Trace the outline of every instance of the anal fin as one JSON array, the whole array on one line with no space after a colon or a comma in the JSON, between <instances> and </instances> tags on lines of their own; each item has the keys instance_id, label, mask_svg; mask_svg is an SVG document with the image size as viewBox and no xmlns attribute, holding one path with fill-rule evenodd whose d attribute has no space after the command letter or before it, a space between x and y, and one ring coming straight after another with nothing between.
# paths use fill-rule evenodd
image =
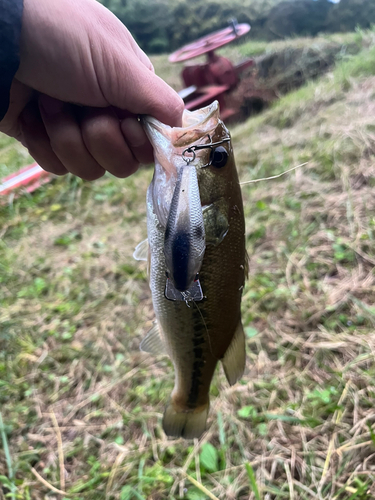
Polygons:
<instances>
[{"instance_id":1,"label":"anal fin","mask_svg":"<svg viewBox=\"0 0 375 500\"><path fill-rule=\"evenodd\" d=\"M159 327L157 322L155 321L154 325L149 331L146 336L141 342L140 346L140 350L154 355L167 355L165 345L161 337Z\"/></svg>"},{"instance_id":2,"label":"anal fin","mask_svg":"<svg viewBox=\"0 0 375 500\"><path fill-rule=\"evenodd\" d=\"M245 338L243 327L241 321L240 321L236 329L235 334L222 360L221 360L227 380L231 386L235 384L242 376L245 368L246 359Z\"/></svg>"}]
</instances>

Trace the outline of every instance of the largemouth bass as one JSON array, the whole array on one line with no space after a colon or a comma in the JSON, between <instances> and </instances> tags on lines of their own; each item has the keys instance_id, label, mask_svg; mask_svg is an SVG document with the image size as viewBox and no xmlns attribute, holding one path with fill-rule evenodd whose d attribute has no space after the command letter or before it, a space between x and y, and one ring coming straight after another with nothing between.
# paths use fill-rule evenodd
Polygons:
<instances>
[{"instance_id":1,"label":"largemouth bass","mask_svg":"<svg viewBox=\"0 0 375 500\"><path fill-rule=\"evenodd\" d=\"M191 438L198 437L204 432L209 408L209 389L217 363L221 360L228 382L232 385L242 376L245 365L245 341L241 319L240 303L247 269L247 256L245 248L245 228L242 198L229 133L219 116L218 102L194 112L184 110L182 128L172 128L150 117L143 118L144 128L154 148L155 172L147 194L147 216L148 246L144 242L138 246L134 254L135 258L146 259L146 246L147 252L149 281L156 318L155 325L141 343L141 350L155 354L167 353L173 362L175 373L175 385L163 419L163 429L168 436Z\"/></svg>"}]
</instances>

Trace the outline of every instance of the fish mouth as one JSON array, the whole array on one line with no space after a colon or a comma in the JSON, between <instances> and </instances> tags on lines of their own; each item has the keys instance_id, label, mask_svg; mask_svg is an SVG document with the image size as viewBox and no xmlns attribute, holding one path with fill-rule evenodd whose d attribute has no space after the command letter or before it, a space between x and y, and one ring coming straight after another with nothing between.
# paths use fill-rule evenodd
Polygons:
<instances>
[{"instance_id":1,"label":"fish mouth","mask_svg":"<svg viewBox=\"0 0 375 500\"><path fill-rule=\"evenodd\" d=\"M185 148L212 134L216 127L219 120L219 104L217 100L210 105L195 111L184 110L182 117L182 127L171 127L162 123L151 116L144 116L142 120L147 136L155 149L157 150L166 146L166 140L174 148Z\"/></svg>"}]
</instances>

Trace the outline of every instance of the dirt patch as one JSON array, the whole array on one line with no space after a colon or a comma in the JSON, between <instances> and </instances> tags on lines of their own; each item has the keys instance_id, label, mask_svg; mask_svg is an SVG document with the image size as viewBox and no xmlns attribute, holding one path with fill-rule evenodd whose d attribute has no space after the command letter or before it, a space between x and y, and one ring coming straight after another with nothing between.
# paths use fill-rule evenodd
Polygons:
<instances>
[{"instance_id":1,"label":"dirt patch","mask_svg":"<svg viewBox=\"0 0 375 500\"><path fill-rule=\"evenodd\" d=\"M328 71L340 57L349 54L355 54L361 49L356 43L345 45L333 42L314 44L307 47L285 47L280 50L267 53L257 58L255 66L244 74L238 86L228 97L227 101L230 106L240 110L240 121L250 116L262 112L270 103L284 94L303 85L307 81L318 77Z\"/></svg>"},{"instance_id":2,"label":"dirt patch","mask_svg":"<svg viewBox=\"0 0 375 500\"><path fill-rule=\"evenodd\" d=\"M326 72L337 61L338 55L353 54L359 52L359 46L355 44L351 44L347 46L340 44L331 42L326 44L312 44L312 46L300 48L290 47L280 51L260 56L256 61L259 80L262 82L265 88L270 88L279 93L285 93L300 86L309 79L315 78Z\"/></svg>"}]
</instances>

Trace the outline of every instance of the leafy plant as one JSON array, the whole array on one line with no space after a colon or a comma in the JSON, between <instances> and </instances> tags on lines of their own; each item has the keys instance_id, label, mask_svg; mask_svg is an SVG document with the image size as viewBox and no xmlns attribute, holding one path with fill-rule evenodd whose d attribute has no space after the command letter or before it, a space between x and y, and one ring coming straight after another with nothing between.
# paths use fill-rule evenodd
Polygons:
<instances>
[{"instance_id":1,"label":"leafy plant","mask_svg":"<svg viewBox=\"0 0 375 500\"><path fill-rule=\"evenodd\" d=\"M256 481L256 479L254 471L250 463L246 463L245 466L247 473L250 485L250 487L253 492L255 496L256 500L261 500L261 498L258 487Z\"/></svg>"},{"instance_id":2,"label":"leafy plant","mask_svg":"<svg viewBox=\"0 0 375 500\"><path fill-rule=\"evenodd\" d=\"M202 447L199 457L202 468L208 472L215 472L218 470L219 462L219 458L217 450L211 443L205 443Z\"/></svg>"}]
</instances>

